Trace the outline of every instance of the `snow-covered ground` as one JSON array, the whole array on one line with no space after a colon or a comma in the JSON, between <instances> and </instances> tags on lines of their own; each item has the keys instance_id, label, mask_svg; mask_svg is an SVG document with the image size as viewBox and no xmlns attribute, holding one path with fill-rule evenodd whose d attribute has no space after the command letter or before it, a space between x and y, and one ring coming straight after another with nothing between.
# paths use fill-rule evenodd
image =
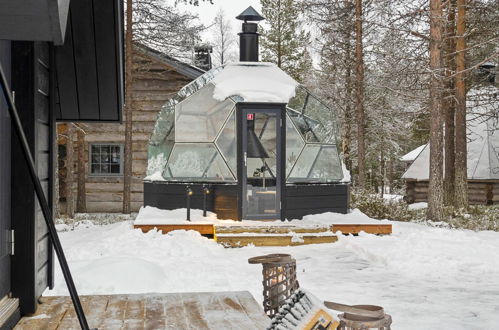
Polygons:
<instances>
[{"instance_id":1,"label":"snow-covered ground","mask_svg":"<svg viewBox=\"0 0 499 330\"><path fill-rule=\"evenodd\" d=\"M393 329L499 329L499 232L477 232L431 227L419 224L393 222L394 233L390 236L378 236L362 234L357 237L342 235L337 243L290 247L250 247L226 249L194 232L179 231L164 235L155 231L145 234L132 228L131 221L101 226L85 223L72 230L60 234L80 294L94 294L249 290L257 300L262 301L261 266L247 264L248 258L269 253L291 253L297 260L298 278L301 286L322 299L351 304L380 304L394 318ZM368 218L358 211L346 216L332 213L310 217L305 221L321 223L327 219L349 221L377 221ZM55 289L45 295L66 295L67 291L60 270L56 269Z\"/></svg>"}]
</instances>

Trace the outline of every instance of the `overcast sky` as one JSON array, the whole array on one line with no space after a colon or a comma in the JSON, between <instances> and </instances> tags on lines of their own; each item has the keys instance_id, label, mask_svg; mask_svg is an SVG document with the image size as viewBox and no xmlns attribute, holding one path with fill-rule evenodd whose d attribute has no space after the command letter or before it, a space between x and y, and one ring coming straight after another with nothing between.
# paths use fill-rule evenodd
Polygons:
<instances>
[{"instance_id":1,"label":"overcast sky","mask_svg":"<svg viewBox=\"0 0 499 330\"><path fill-rule=\"evenodd\" d=\"M249 6L251 6L261 13L261 9L260 0L213 0L213 4L200 0L199 6L194 6L181 4L177 5L179 9L192 12L198 14L200 20L206 27L212 24L217 12L221 7L225 12L227 17L233 24L233 31L236 35L241 29L241 21L234 19ZM202 36L204 40L202 41L210 41L212 38L210 31L206 31Z\"/></svg>"}]
</instances>

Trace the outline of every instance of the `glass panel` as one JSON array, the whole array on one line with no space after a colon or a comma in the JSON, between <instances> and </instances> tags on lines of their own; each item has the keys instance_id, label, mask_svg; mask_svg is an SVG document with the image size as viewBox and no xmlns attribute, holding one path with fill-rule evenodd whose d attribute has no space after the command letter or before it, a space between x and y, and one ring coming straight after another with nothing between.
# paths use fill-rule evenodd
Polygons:
<instances>
[{"instance_id":1,"label":"glass panel","mask_svg":"<svg viewBox=\"0 0 499 330\"><path fill-rule=\"evenodd\" d=\"M295 125L305 141L310 143L314 143L321 142L317 136L314 132L312 128L318 125L318 122L314 121L298 112L288 108L287 113Z\"/></svg>"},{"instance_id":2,"label":"glass panel","mask_svg":"<svg viewBox=\"0 0 499 330\"><path fill-rule=\"evenodd\" d=\"M148 159L147 176L153 175L154 173L158 172L162 173L164 169L167 162L169 156L172 150L174 145L174 141L168 141L168 140L156 146L152 145L148 145Z\"/></svg>"},{"instance_id":3,"label":"glass panel","mask_svg":"<svg viewBox=\"0 0 499 330\"><path fill-rule=\"evenodd\" d=\"M109 165L105 164L101 164L101 173L110 173L110 170Z\"/></svg>"},{"instance_id":4,"label":"glass panel","mask_svg":"<svg viewBox=\"0 0 499 330\"><path fill-rule=\"evenodd\" d=\"M236 128L235 111L233 111L228 120L226 124L222 130L216 142L216 143L222 154L225 158L230 168L235 175L237 175L237 149L236 132Z\"/></svg>"},{"instance_id":5,"label":"glass panel","mask_svg":"<svg viewBox=\"0 0 499 330\"><path fill-rule=\"evenodd\" d=\"M291 120L287 114L286 119L286 177L288 176L293 166L297 160L303 147L305 144L301 136L296 129L296 128Z\"/></svg>"},{"instance_id":6,"label":"glass panel","mask_svg":"<svg viewBox=\"0 0 499 330\"><path fill-rule=\"evenodd\" d=\"M120 165L111 165L111 173L116 174L120 174Z\"/></svg>"},{"instance_id":7,"label":"glass panel","mask_svg":"<svg viewBox=\"0 0 499 330\"><path fill-rule=\"evenodd\" d=\"M227 117L234 105L233 101L229 99L222 102L213 99L214 85L209 84L187 99L176 106L175 117L176 134L175 139L176 142L212 142L220 130Z\"/></svg>"},{"instance_id":8,"label":"glass panel","mask_svg":"<svg viewBox=\"0 0 499 330\"><path fill-rule=\"evenodd\" d=\"M243 151L246 156L246 169L244 173L245 194L244 205L244 212L243 217L246 219L275 219L279 218L280 211L279 206L279 197L277 187L279 174L276 166L278 158L278 137L276 112L264 113L259 112L253 113L247 112L243 126L243 130L245 145L243 143Z\"/></svg>"},{"instance_id":9,"label":"glass panel","mask_svg":"<svg viewBox=\"0 0 499 330\"><path fill-rule=\"evenodd\" d=\"M300 112L302 112L308 92L305 88L301 86L297 86L297 87L295 91L295 96L289 101L288 106L289 107L294 110Z\"/></svg>"},{"instance_id":10,"label":"glass panel","mask_svg":"<svg viewBox=\"0 0 499 330\"><path fill-rule=\"evenodd\" d=\"M332 111L322 103L319 99L314 96L310 94L306 103L305 109L303 113L305 116L305 120L310 128L314 140L309 142L315 142L315 140L325 143L329 143L334 141L334 123L333 118Z\"/></svg>"},{"instance_id":11,"label":"glass panel","mask_svg":"<svg viewBox=\"0 0 499 330\"><path fill-rule=\"evenodd\" d=\"M94 174L99 174L100 172L100 165L98 164L92 164L91 169L91 173Z\"/></svg>"},{"instance_id":12,"label":"glass panel","mask_svg":"<svg viewBox=\"0 0 499 330\"><path fill-rule=\"evenodd\" d=\"M186 181L235 181L230 171L213 143L196 144L188 143L176 143L166 167L163 173L163 177L173 180Z\"/></svg>"},{"instance_id":13,"label":"glass panel","mask_svg":"<svg viewBox=\"0 0 499 330\"><path fill-rule=\"evenodd\" d=\"M313 144L311 145L306 145L294 167L288 179L288 182L324 182L339 181L343 178L340 159L337 152L336 146L332 145L321 145Z\"/></svg>"},{"instance_id":14,"label":"glass panel","mask_svg":"<svg viewBox=\"0 0 499 330\"><path fill-rule=\"evenodd\" d=\"M165 138L169 135L169 131L174 127L174 111L175 105L179 103L209 83L224 67L217 67L205 73L184 87L162 107L162 109L159 115L154 129L149 142L153 145L156 145L164 141Z\"/></svg>"}]
</instances>

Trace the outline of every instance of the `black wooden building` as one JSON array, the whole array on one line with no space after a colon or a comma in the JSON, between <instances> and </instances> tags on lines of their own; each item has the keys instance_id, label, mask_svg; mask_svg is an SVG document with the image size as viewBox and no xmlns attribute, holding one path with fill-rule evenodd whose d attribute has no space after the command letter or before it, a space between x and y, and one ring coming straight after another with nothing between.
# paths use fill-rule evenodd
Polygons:
<instances>
[{"instance_id":1,"label":"black wooden building","mask_svg":"<svg viewBox=\"0 0 499 330\"><path fill-rule=\"evenodd\" d=\"M122 0L43 0L7 1L1 0L0 5L0 61L11 89L45 194L48 200L53 203L55 144L55 121L95 121L120 122L123 102L123 47ZM46 288L53 285L54 258L47 230L18 140L12 128L6 102L0 93L0 325L1 329L13 327L21 315L33 313L37 307L37 301Z\"/></svg>"}]
</instances>

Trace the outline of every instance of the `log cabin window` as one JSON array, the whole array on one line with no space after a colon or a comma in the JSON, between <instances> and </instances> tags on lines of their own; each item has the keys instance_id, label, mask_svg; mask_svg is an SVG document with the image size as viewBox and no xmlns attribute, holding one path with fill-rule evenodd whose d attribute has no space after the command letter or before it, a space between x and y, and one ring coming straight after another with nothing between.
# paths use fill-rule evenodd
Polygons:
<instances>
[{"instance_id":1,"label":"log cabin window","mask_svg":"<svg viewBox=\"0 0 499 330\"><path fill-rule=\"evenodd\" d=\"M123 144L90 144L90 175L97 176L119 176L123 174Z\"/></svg>"}]
</instances>

